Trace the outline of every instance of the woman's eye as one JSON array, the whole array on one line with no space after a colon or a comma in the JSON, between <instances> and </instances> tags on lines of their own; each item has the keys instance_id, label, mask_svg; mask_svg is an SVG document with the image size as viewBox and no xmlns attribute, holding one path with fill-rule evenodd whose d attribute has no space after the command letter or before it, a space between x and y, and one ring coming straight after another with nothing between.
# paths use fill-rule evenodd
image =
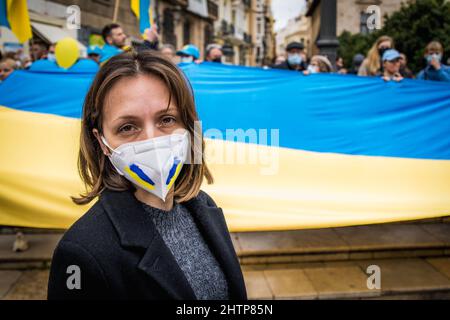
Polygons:
<instances>
[{"instance_id":1,"label":"woman's eye","mask_svg":"<svg viewBox=\"0 0 450 320\"><path fill-rule=\"evenodd\" d=\"M136 129L135 126L128 124L125 125L121 127L120 126L119 132L123 132L125 133L130 132Z\"/></svg>"},{"instance_id":2,"label":"woman's eye","mask_svg":"<svg viewBox=\"0 0 450 320\"><path fill-rule=\"evenodd\" d=\"M173 125L176 121L177 120L173 117L163 117L161 120L161 125L164 126L168 126Z\"/></svg>"}]
</instances>

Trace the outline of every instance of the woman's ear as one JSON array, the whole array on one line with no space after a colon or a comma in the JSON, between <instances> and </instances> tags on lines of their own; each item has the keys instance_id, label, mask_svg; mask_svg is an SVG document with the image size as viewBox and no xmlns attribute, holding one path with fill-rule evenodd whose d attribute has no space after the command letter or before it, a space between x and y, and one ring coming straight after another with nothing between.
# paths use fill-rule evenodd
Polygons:
<instances>
[{"instance_id":1,"label":"woman's ear","mask_svg":"<svg viewBox=\"0 0 450 320\"><path fill-rule=\"evenodd\" d=\"M109 156L110 154L110 152L107 147L103 142L100 134L96 128L95 127L92 131L98 142L103 152L106 156Z\"/></svg>"}]
</instances>

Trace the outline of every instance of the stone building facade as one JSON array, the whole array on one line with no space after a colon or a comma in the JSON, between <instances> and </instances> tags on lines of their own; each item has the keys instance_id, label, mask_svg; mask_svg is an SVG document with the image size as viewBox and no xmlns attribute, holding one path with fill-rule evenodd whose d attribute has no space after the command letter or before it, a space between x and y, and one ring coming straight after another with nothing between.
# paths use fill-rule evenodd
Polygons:
<instances>
[{"instance_id":1,"label":"stone building facade","mask_svg":"<svg viewBox=\"0 0 450 320\"><path fill-rule=\"evenodd\" d=\"M245 65L264 65L273 58L275 50L275 43L273 31L273 20L271 8L271 0L151 0L154 21L158 26L161 44L172 44L176 49L180 49L186 44L193 44L198 47L203 59L206 46L211 43L218 43L224 46L226 63ZM139 32L139 22L131 9L130 0L28 0L28 6L34 37L40 38L50 44L55 42L64 37L69 36L77 39L85 53L87 46L93 44L102 44L101 31L105 25L114 22L121 24L131 43L137 43L142 42L142 37ZM68 15L67 8L74 5L80 8L80 26L76 29L68 28L66 24ZM12 40L15 36L11 34Z\"/></svg>"},{"instance_id":2,"label":"stone building facade","mask_svg":"<svg viewBox=\"0 0 450 320\"><path fill-rule=\"evenodd\" d=\"M390 15L401 8L401 4L410 2L415 0L338 0L336 3L336 36L340 35L344 30L354 33L366 33L371 31L367 27L367 20L370 14L365 11L370 5L376 5L380 8L381 20L381 28L383 25L383 17L386 15ZM321 21L321 12L322 0L308 0L308 9L305 16L311 19L311 42L307 50L312 54L320 52L315 44L319 36Z\"/></svg>"}]
</instances>

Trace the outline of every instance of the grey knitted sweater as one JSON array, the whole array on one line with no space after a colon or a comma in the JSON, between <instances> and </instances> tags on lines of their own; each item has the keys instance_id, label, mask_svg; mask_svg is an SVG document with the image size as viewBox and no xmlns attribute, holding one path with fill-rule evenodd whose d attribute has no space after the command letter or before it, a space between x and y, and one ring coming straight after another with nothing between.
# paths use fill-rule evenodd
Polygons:
<instances>
[{"instance_id":1,"label":"grey knitted sweater","mask_svg":"<svg viewBox=\"0 0 450 320\"><path fill-rule=\"evenodd\" d=\"M229 299L227 281L217 261L207 245L198 229L194 220L188 209L183 205L175 202L172 210L168 211L152 207L143 203L144 210L150 214L157 229L166 244L174 256L181 269L184 273L198 300L224 300Z\"/></svg>"}]
</instances>

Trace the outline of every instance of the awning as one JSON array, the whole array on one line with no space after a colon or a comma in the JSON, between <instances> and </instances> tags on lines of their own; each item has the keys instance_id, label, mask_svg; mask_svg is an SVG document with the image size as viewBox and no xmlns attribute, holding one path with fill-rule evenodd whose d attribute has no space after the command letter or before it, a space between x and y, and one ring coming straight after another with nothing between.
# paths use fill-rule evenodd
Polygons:
<instances>
[{"instance_id":1,"label":"awning","mask_svg":"<svg viewBox=\"0 0 450 320\"><path fill-rule=\"evenodd\" d=\"M37 22L31 22L33 32L34 32L40 37L46 40L50 43L54 43L58 41L63 38L69 37L73 38L73 36L63 29L57 26L39 23ZM86 47L82 43L77 40L80 50L81 56L85 56L87 51Z\"/></svg>"},{"instance_id":2,"label":"awning","mask_svg":"<svg viewBox=\"0 0 450 320\"><path fill-rule=\"evenodd\" d=\"M11 30L3 26L0 26L0 44L7 43L19 43L18 39L17 38L12 32Z\"/></svg>"}]
</instances>

